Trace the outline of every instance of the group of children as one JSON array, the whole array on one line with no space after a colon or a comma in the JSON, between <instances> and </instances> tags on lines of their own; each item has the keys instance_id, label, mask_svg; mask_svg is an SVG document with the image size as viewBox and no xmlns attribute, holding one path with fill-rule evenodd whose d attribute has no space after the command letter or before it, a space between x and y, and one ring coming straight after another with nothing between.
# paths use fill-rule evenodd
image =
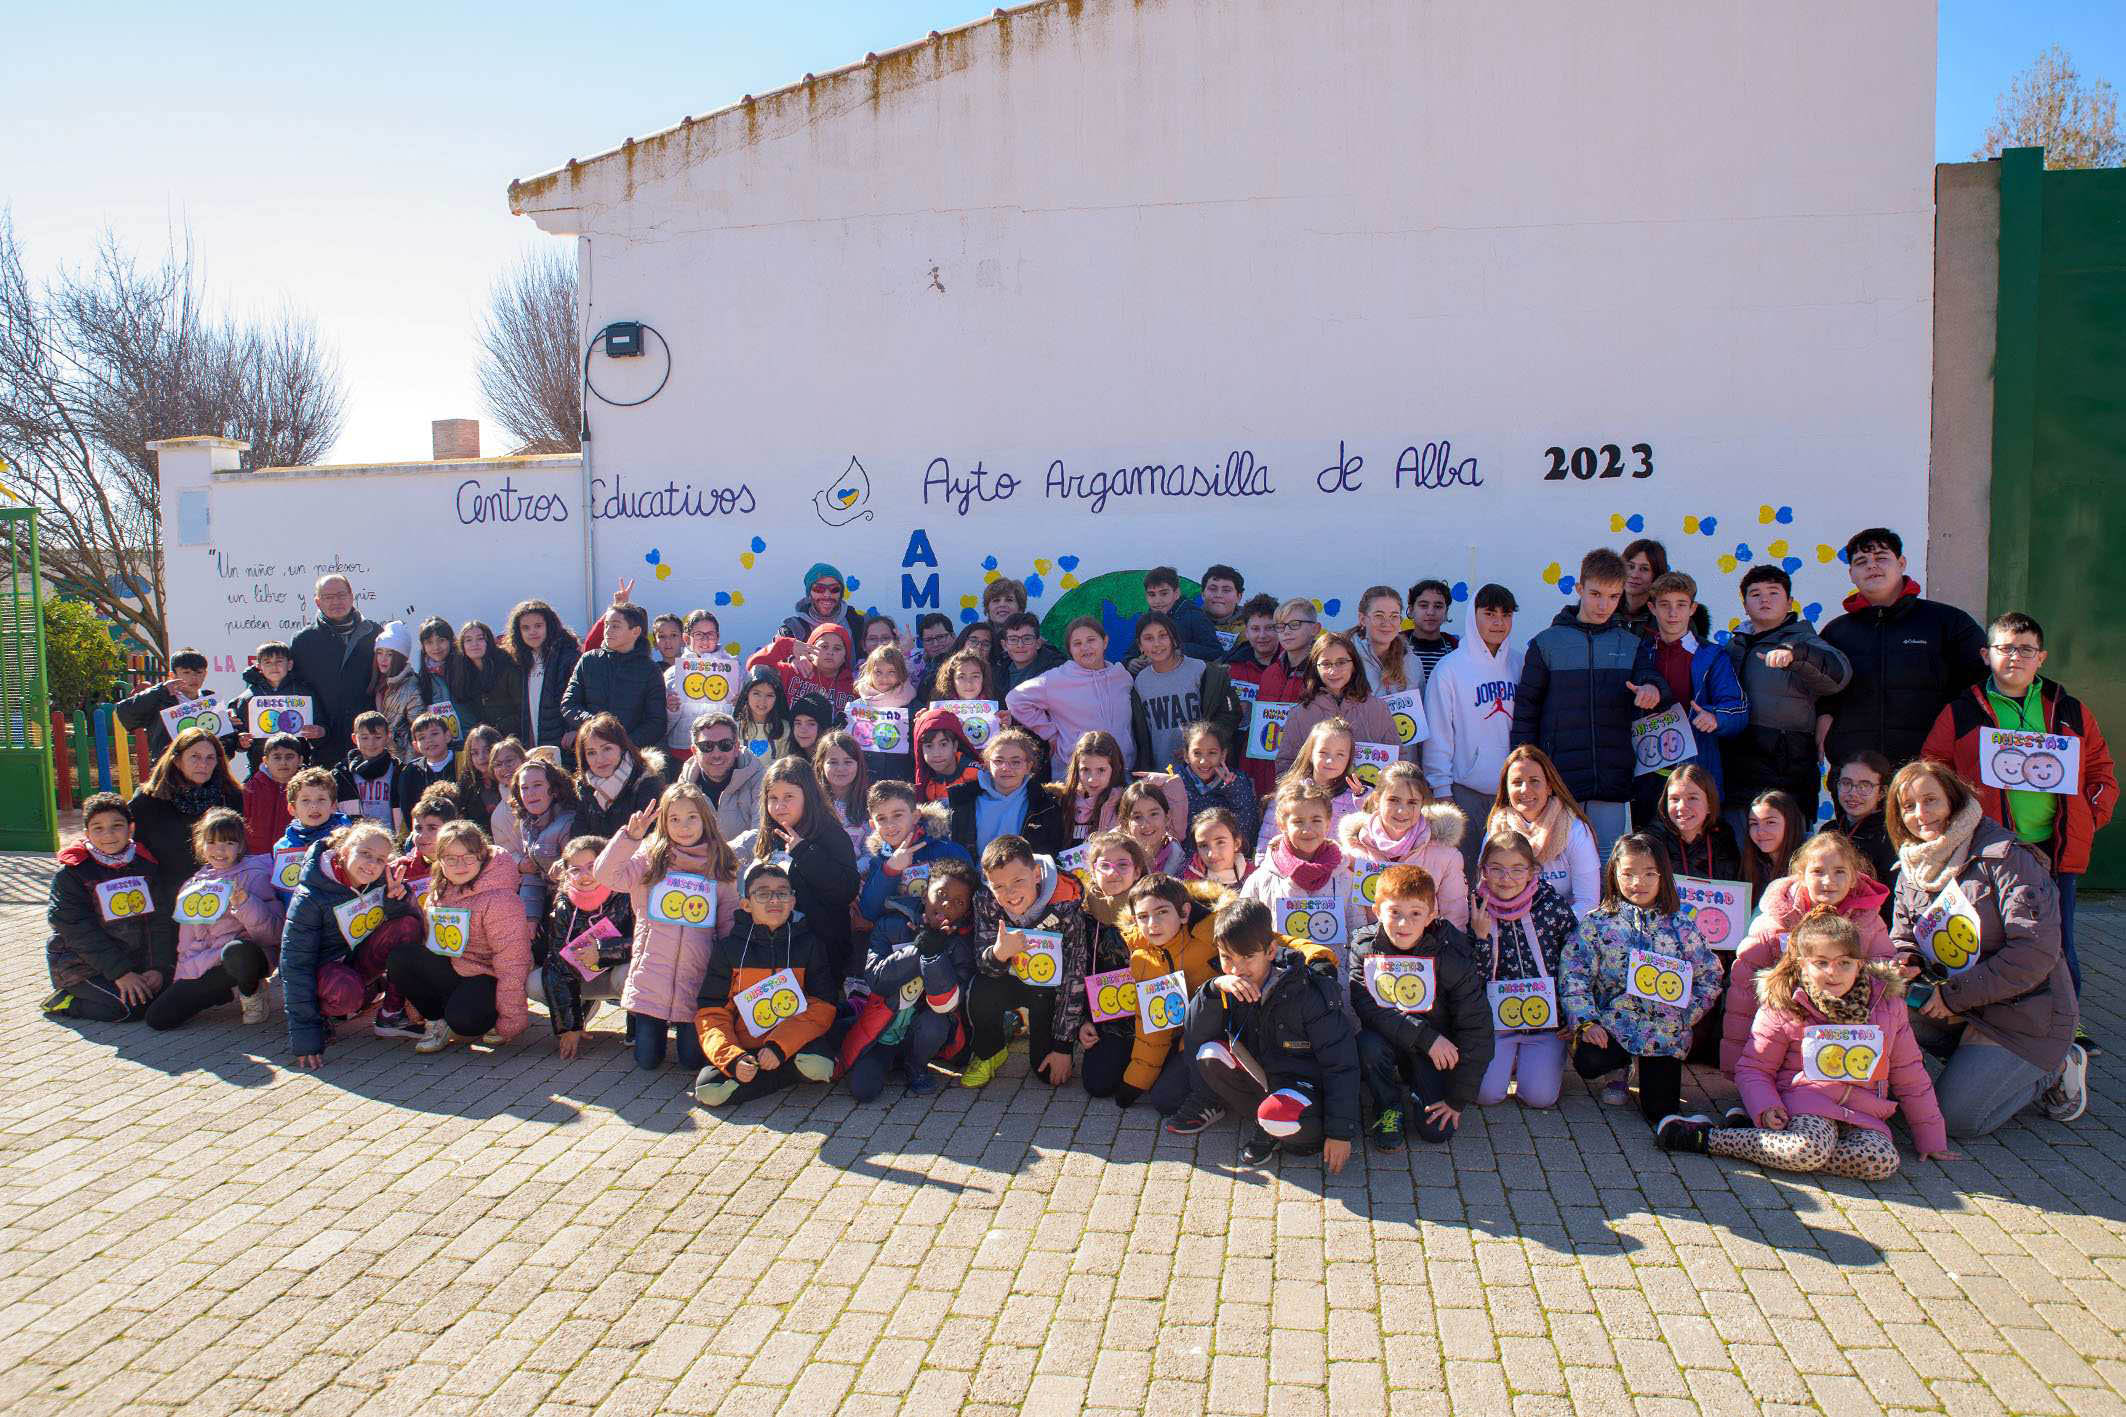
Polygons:
<instances>
[{"instance_id":1,"label":"group of children","mask_svg":"<svg viewBox=\"0 0 2126 1417\"><path fill-rule=\"evenodd\" d=\"M52 885L51 1012L170 1028L233 998L248 1023L267 1018L266 980L279 972L292 1054L316 1068L339 1029L374 1008L372 1031L434 1054L462 1041L508 1044L541 1002L563 1058L579 1057L601 1003L618 1007L637 1066L659 1069L673 1045L701 1105L726 1107L794 1085L845 1082L857 1099L990 1083L1023 1033L1032 1070L1050 1084L1156 1109L1178 1136L1238 1117L1246 1162L1315 1149L1337 1171L1363 1133L1379 1151L1450 1140L1470 1106L1554 1106L1568 1065L1613 1103L1637 1102L1665 1146L1843 1175L1886 1177L1898 1164L1886 1122L1902 1110L1922 1158L1951 1154L1901 996L1912 973L1888 963L1886 866L1868 842L1888 798L1888 762L1863 751L1836 778L1837 822L1822 833L1787 789L1766 789L1733 824L1721 814L1719 741L1750 721L1736 670L1709 644L1688 578L1647 578L1645 638L1574 613L1576 668L1604 689L1576 716L1563 652L1538 640L1533 677L1508 648L1513 597L1487 585L1466 647L1441 630L1448 590L1370 591L1351 632L1321 631L1312 601L1245 601L1238 571L1211 567L1199 607L1158 567L1130 651L1116 664L1098 621L1072 621L1058 653L1005 581L968 633L926 616L912 637L841 610L839 573L820 565L785 631L755 654L726 708L686 691L680 657L717 648L713 615L648 619L621 594L601 625L609 644L647 628L665 661L661 696L618 668L570 675L564 741L532 744L427 693L423 672L464 683L447 623L423 625L423 670L379 659L375 706L354 717L345 761L310 765L316 732L251 734L239 703L226 738L187 728L164 748L165 760L248 758L240 811L177 794L195 812L180 861L158 861L134 834L138 800L92 797ZM1680 900L1677 877L1747 882L1757 922L1725 962ZM1629 718L1681 703L1702 737L1698 756L1658 775L1630 772ZM1716 1061L1739 1095L1723 1122L1682 1111L1683 1066ZM1582 570L1583 605L1626 601L1622 558L1598 552ZM1263 702L1291 706L1274 754L1244 753L1242 725ZM289 692L287 646L261 646L252 693ZM614 694L663 710L640 744ZM1610 719L1626 732L1621 777Z\"/></svg>"}]
</instances>

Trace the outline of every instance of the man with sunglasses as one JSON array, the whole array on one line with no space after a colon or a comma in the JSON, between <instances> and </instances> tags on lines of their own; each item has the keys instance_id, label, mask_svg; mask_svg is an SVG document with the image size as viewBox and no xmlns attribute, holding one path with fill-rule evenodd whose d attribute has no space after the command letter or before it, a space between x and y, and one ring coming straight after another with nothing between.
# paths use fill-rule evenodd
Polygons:
<instances>
[{"instance_id":1,"label":"man with sunglasses","mask_svg":"<svg viewBox=\"0 0 2126 1417\"><path fill-rule=\"evenodd\" d=\"M806 594L796 602L795 612L781 623L778 633L802 643L822 624L839 623L847 629L852 645L862 645L863 617L861 613L846 604L846 580L834 566L824 562L811 565L805 578Z\"/></svg>"},{"instance_id":2,"label":"man with sunglasses","mask_svg":"<svg viewBox=\"0 0 2126 1417\"><path fill-rule=\"evenodd\" d=\"M1986 679L1985 636L1969 613L1948 604L1921 598L1919 583L1907 576L1901 538L1889 528L1875 527L1856 532L1844 547L1855 592L1844 601L1845 614L1825 625L1821 638L1848 659L1852 673L1844 688L1818 701L1818 730L1825 760L1840 765L1864 750L1882 753L1895 767L1916 757L1943 706Z\"/></svg>"},{"instance_id":3,"label":"man with sunglasses","mask_svg":"<svg viewBox=\"0 0 2126 1417\"><path fill-rule=\"evenodd\" d=\"M2083 983L2074 944L2074 905L2077 880L2088 868L2094 836L2112 817L2118 788L2114 763L2094 714L2059 683L2040 674L2047 657L2042 626L2028 614L2009 611L1989 626L1986 656L1991 671L1983 683L1959 695L1941 710L1925 742L1923 756L1948 764L1971 785L1985 815L2009 830L2048 861L2058 891L2062 947L2078 997ZM2028 753L2013 760L2016 766L1995 776L2024 781L2023 788L1986 785L1981 772L1981 729L1995 728L2063 736L2079 739L2078 772L2070 783L2061 767L2067 755L2056 753L2042 760L2049 766L2035 774L2024 769L2036 756ZM2077 1041L2096 1052L2085 1034Z\"/></svg>"},{"instance_id":4,"label":"man with sunglasses","mask_svg":"<svg viewBox=\"0 0 2126 1417\"><path fill-rule=\"evenodd\" d=\"M695 723L692 730L694 753L682 772L679 781L699 787L710 800L725 842L760 826L760 805L766 769L765 760L741 748L737 723L727 712L713 712Z\"/></svg>"}]
</instances>

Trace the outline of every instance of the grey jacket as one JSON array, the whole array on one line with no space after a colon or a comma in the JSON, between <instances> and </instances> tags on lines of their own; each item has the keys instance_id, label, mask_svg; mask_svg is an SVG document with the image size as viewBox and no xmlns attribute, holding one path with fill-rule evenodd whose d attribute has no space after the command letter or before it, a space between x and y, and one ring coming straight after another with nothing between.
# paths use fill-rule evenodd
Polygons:
<instances>
[{"instance_id":1,"label":"grey jacket","mask_svg":"<svg viewBox=\"0 0 2126 1417\"><path fill-rule=\"evenodd\" d=\"M1725 644L1750 707L1750 726L1784 732L1815 733L1818 699L1844 688L1851 676L1851 666L1845 655L1819 636L1813 625L1790 612L1784 623L1762 633L1742 633L1732 636ZM1771 669L1765 663L1766 654L1780 648L1791 650L1795 660L1788 669Z\"/></svg>"}]
</instances>

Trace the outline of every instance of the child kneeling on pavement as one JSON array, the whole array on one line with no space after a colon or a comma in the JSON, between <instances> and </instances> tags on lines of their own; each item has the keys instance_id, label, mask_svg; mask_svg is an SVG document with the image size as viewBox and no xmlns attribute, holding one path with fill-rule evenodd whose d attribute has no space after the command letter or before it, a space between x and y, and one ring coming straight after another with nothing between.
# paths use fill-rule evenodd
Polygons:
<instances>
[{"instance_id":1,"label":"child kneeling on pavement","mask_svg":"<svg viewBox=\"0 0 2126 1417\"><path fill-rule=\"evenodd\" d=\"M936 1091L940 1083L929 1064L965 1050L967 1033L962 1022L965 994L975 975L974 901L979 889L972 865L960 858L933 860L926 882L921 929L910 938L875 929L864 972L869 991L840 1050L841 1068L858 1103L878 1099L894 1066L906 1071L909 1095L922 1096Z\"/></svg>"},{"instance_id":2,"label":"child kneeling on pavement","mask_svg":"<svg viewBox=\"0 0 2126 1417\"><path fill-rule=\"evenodd\" d=\"M1195 1094L1169 1122L1166 1130L1183 1136L1202 1130L1229 1112L1250 1119L1251 1130L1238 1158L1243 1166L1263 1166L1282 1145L1305 1155L1319 1149L1328 1172L1342 1170L1359 1129L1359 1064L1357 1047L1332 953L1318 946L1304 951L1275 932L1267 905L1242 897L1220 905L1212 922L1221 972L1200 989L1189 1005L1183 1044L1195 1068Z\"/></svg>"},{"instance_id":3,"label":"child kneeling on pavement","mask_svg":"<svg viewBox=\"0 0 2126 1417\"><path fill-rule=\"evenodd\" d=\"M698 1071L693 1094L703 1106L720 1107L767 1095L801 1081L828 1082L834 1074L837 1048L834 1031L841 977L811 925L795 915L795 892L785 866L763 859L748 866L742 880L744 901L727 931L715 940L701 991L697 1025L707 1064Z\"/></svg>"},{"instance_id":4,"label":"child kneeling on pavement","mask_svg":"<svg viewBox=\"0 0 2126 1417\"><path fill-rule=\"evenodd\" d=\"M1375 1113L1372 1142L1383 1153L1402 1150L1406 1125L1428 1143L1446 1142L1458 1126L1461 1115L1476 1099L1496 1046L1484 971L1478 967L1468 935L1439 913L1435 881L1423 868L1404 865L1389 868L1379 876L1375 904L1379 921L1353 934L1347 989L1359 1023L1358 1050Z\"/></svg>"}]
</instances>

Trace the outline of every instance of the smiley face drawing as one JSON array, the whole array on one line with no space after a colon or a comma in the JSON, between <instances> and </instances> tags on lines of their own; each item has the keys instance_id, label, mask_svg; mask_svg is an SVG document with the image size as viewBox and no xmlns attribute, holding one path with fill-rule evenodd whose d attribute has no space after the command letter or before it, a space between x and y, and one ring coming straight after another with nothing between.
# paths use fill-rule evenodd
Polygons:
<instances>
[{"instance_id":1,"label":"smiley face drawing","mask_svg":"<svg viewBox=\"0 0 2126 1417\"><path fill-rule=\"evenodd\" d=\"M1521 1029L1524 1025L1528 1004L1541 1001L1524 999L1520 996L1508 996L1500 1000L1497 1015L1497 1024L1499 1028L1511 1030Z\"/></svg>"},{"instance_id":2,"label":"smiley face drawing","mask_svg":"<svg viewBox=\"0 0 2126 1417\"><path fill-rule=\"evenodd\" d=\"M1708 907L1701 907L1694 914L1692 923L1701 940L1709 946L1716 946L1729 937L1731 927L1727 915L1720 910Z\"/></svg>"},{"instance_id":3,"label":"smiley face drawing","mask_svg":"<svg viewBox=\"0 0 2126 1417\"><path fill-rule=\"evenodd\" d=\"M1937 960L1945 967L1953 970L1962 968L1976 953L1978 945L1978 928L1968 916L1952 915L1932 937L1931 948Z\"/></svg>"},{"instance_id":4,"label":"smiley face drawing","mask_svg":"<svg viewBox=\"0 0 2126 1417\"><path fill-rule=\"evenodd\" d=\"M1826 1077L1839 1078L1846 1075L1848 1049L1843 1045L1836 1043L1826 1043L1817 1050L1815 1057L1817 1067Z\"/></svg>"},{"instance_id":5,"label":"smiley face drawing","mask_svg":"<svg viewBox=\"0 0 2126 1417\"><path fill-rule=\"evenodd\" d=\"M435 931L437 947L440 951L447 954L456 954L461 952L464 946L464 931L456 925L441 925Z\"/></svg>"},{"instance_id":6,"label":"smiley face drawing","mask_svg":"<svg viewBox=\"0 0 2126 1417\"><path fill-rule=\"evenodd\" d=\"M795 1016L800 1011L801 999L796 991L786 986L776 990L769 1001L774 1015L778 1019L787 1019Z\"/></svg>"},{"instance_id":7,"label":"smiley face drawing","mask_svg":"<svg viewBox=\"0 0 2126 1417\"><path fill-rule=\"evenodd\" d=\"M1149 1019L1151 1029L1161 1031L1180 1026L1184 1022L1185 1002L1175 996L1164 991L1150 997L1146 1002L1145 1011Z\"/></svg>"},{"instance_id":8,"label":"smiley face drawing","mask_svg":"<svg viewBox=\"0 0 2126 1417\"><path fill-rule=\"evenodd\" d=\"M772 1029L777 1021L772 1001L766 998L756 999L751 1012L751 1020L756 1031L765 1032Z\"/></svg>"},{"instance_id":9,"label":"smiley face drawing","mask_svg":"<svg viewBox=\"0 0 2126 1417\"><path fill-rule=\"evenodd\" d=\"M1296 937L1308 937L1312 912L1305 909L1292 909L1283 921L1283 933Z\"/></svg>"},{"instance_id":10,"label":"smiley face drawing","mask_svg":"<svg viewBox=\"0 0 2126 1417\"><path fill-rule=\"evenodd\" d=\"M1659 756L1656 761L1674 761L1681 757L1683 749L1683 736L1679 729L1671 728L1664 731L1660 738Z\"/></svg>"},{"instance_id":11,"label":"smiley face drawing","mask_svg":"<svg viewBox=\"0 0 2126 1417\"><path fill-rule=\"evenodd\" d=\"M1399 744L1406 745L1415 739L1417 732L1416 721L1409 713L1398 712L1393 715L1393 723Z\"/></svg>"},{"instance_id":12,"label":"smiley face drawing","mask_svg":"<svg viewBox=\"0 0 2126 1417\"><path fill-rule=\"evenodd\" d=\"M1057 967L1055 959L1048 955L1026 952L1014 957L1012 970L1022 978L1037 984L1047 984L1055 978Z\"/></svg>"},{"instance_id":13,"label":"smiley face drawing","mask_svg":"<svg viewBox=\"0 0 2126 1417\"><path fill-rule=\"evenodd\" d=\"M1376 903L1380 876L1382 872L1377 869L1359 879L1360 896L1370 906Z\"/></svg>"},{"instance_id":14,"label":"smiley face drawing","mask_svg":"<svg viewBox=\"0 0 2126 1417\"><path fill-rule=\"evenodd\" d=\"M1639 992L1649 996L1657 994L1662 973L1658 966L1651 963L1641 963L1634 974L1634 982Z\"/></svg>"},{"instance_id":15,"label":"smiley face drawing","mask_svg":"<svg viewBox=\"0 0 2126 1417\"><path fill-rule=\"evenodd\" d=\"M2027 755L2021 750L2012 748L2002 748L1995 753L1992 762L1994 774L2004 786L2021 786L2026 780Z\"/></svg>"},{"instance_id":16,"label":"smiley face drawing","mask_svg":"<svg viewBox=\"0 0 2126 1417\"><path fill-rule=\"evenodd\" d=\"M1306 933L1310 938L1319 943L1327 943L1333 941L1338 932L1337 921L1333 912L1327 911L1309 912Z\"/></svg>"},{"instance_id":17,"label":"smiley face drawing","mask_svg":"<svg viewBox=\"0 0 2126 1417\"><path fill-rule=\"evenodd\" d=\"M1540 996L1531 996L1523 1000L1521 1013L1523 1025L1528 1028L1542 1028L1550 1022L1551 1010L1548 1000Z\"/></svg>"},{"instance_id":18,"label":"smiley face drawing","mask_svg":"<svg viewBox=\"0 0 2126 1417\"><path fill-rule=\"evenodd\" d=\"M1867 1081L1871 1078L1878 1056L1877 1050L1867 1044L1857 1043L1844 1048L1844 1075L1855 1081ZM1828 1074L1832 1071L1826 1064L1821 1069Z\"/></svg>"},{"instance_id":19,"label":"smiley face drawing","mask_svg":"<svg viewBox=\"0 0 2126 1417\"><path fill-rule=\"evenodd\" d=\"M1134 1013L1137 1008L1137 992L1134 983L1108 984L1101 987L1097 997L1100 1012L1110 1018L1117 1017L1126 1012Z\"/></svg>"},{"instance_id":20,"label":"smiley face drawing","mask_svg":"<svg viewBox=\"0 0 2126 1417\"><path fill-rule=\"evenodd\" d=\"M2060 758L2050 752L2032 752L2023 763L2023 778L2027 785L2035 790L2049 792L2059 787L2065 779L2065 766Z\"/></svg>"},{"instance_id":21,"label":"smiley face drawing","mask_svg":"<svg viewBox=\"0 0 2126 1417\"><path fill-rule=\"evenodd\" d=\"M1658 974L1655 991L1664 1002L1675 1004L1681 1000L1684 988L1684 982L1680 973L1672 970L1661 970Z\"/></svg>"},{"instance_id":22,"label":"smiley face drawing","mask_svg":"<svg viewBox=\"0 0 2126 1417\"><path fill-rule=\"evenodd\" d=\"M1427 981L1420 973L1403 973L1394 979L1393 984L1397 1007L1407 1010L1415 1010L1423 1007L1428 992Z\"/></svg>"},{"instance_id":23,"label":"smiley face drawing","mask_svg":"<svg viewBox=\"0 0 2126 1417\"><path fill-rule=\"evenodd\" d=\"M1651 735L1638 738L1635 745L1635 756L1640 766L1650 768L1658 765L1661 760L1661 745L1658 739Z\"/></svg>"},{"instance_id":24,"label":"smiley face drawing","mask_svg":"<svg viewBox=\"0 0 2126 1417\"><path fill-rule=\"evenodd\" d=\"M852 455L848 466L841 475L831 480L814 495L812 500L815 513L824 524L830 527L841 527L859 520L873 520L876 514L867 506L871 493L869 476L858 458Z\"/></svg>"},{"instance_id":25,"label":"smiley face drawing","mask_svg":"<svg viewBox=\"0 0 2126 1417\"><path fill-rule=\"evenodd\" d=\"M683 913L686 922L691 925L702 925L707 921L710 905L709 901L705 896L691 895L685 898Z\"/></svg>"}]
</instances>

